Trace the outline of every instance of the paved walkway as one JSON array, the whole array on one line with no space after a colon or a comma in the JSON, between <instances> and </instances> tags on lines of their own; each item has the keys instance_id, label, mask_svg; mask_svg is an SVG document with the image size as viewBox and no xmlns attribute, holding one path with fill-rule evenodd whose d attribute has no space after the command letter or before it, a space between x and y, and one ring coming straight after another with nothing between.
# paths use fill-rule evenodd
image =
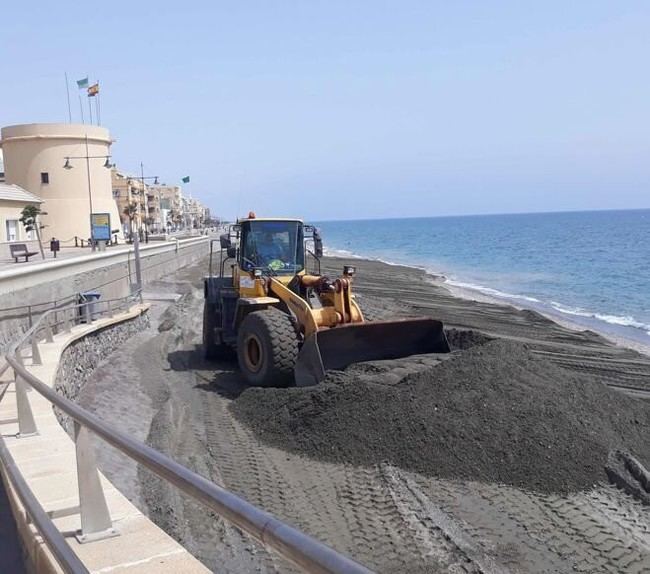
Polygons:
<instances>
[{"instance_id":1,"label":"paved walkway","mask_svg":"<svg viewBox=\"0 0 650 574\"><path fill-rule=\"evenodd\" d=\"M23 562L22 555L22 550L19 541L15 523L7 497L2 480L0 480L0 572L16 574L22 574L26 572Z\"/></svg>"},{"instance_id":2,"label":"paved walkway","mask_svg":"<svg viewBox=\"0 0 650 574\"><path fill-rule=\"evenodd\" d=\"M45 250L45 260L41 257L40 253L31 257L27 263L21 257L17 263L12 259L7 257L0 260L0 271L11 269L19 269L37 264L41 264L44 262L55 261L77 257L83 255L89 255L93 253L90 248L83 248L65 247L58 253L56 259L49 250ZM120 249L125 249L125 244L110 247L111 250ZM100 253L98 250L96 253Z\"/></svg>"},{"instance_id":3,"label":"paved walkway","mask_svg":"<svg viewBox=\"0 0 650 574\"><path fill-rule=\"evenodd\" d=\"M20 258L17 264L13 258L8 257L0 258L0 272L12 269L18 269L46 262L72 258L84 255L89 255L103 253L98 250L94 252L88 247L73 247L63 246L55 258L53 253L49 251L49 242L44 242L44 248L45 260L41 257L40 253L30 257L29 261L25 263L24 259ZM110 252L121 251L133 248L133 245L129 243L120 243L120 244L107 247L106 252ZM177 234L179 235L168 236L167 242L173 241L173 238L180 239L190 239L194 237L200 237L200 234ZM151 239L148 243L144 241L140 242L140 246L165 244L165 240L159 239Z\"/></svg>"},{"instance_id":4,"label":"paved walkway","mask_svg":"<svg viewBox=\"0 0 650 574\"><path fill-rule=\"evenodd\" d=\"M73 535L82 527L79 512L71 512L79 505L75 448L74 442L59 423L49 402L35 391L29 392L29 401L39 433L35 436L17 438L18 426L16 421L16 395L11 386L0 403L0 418L4 440L22 475L41 506L48 511L62 511L52 521L64 535L66 540L90 571L117 574L172 572L203 574L209 571L184 548L150 521L100 473L99 478L114 527L120 536L95 541L91 544L80 544ZM112 318L101 318L90 324L75 325L70 333L58 333L52 343L40 343L42 365L33 365L29 356L25 357L29 371L47 385L53 388L61 354L71 341L129 318L136 318L147 306L135 305L128 312ZM29 543L30 557L35 563L34 568L38 572L51 562L50 552L38 538L35 544ZM26 519L22 509L16 519L19 524ZM0 568L0 573L14 571Z\"/></svg>"},{"instance_id":5,"label":"paved walkway","mask_svg":"<svg viewBox=\"0 0 650 574\"><path fill-rule=\"evenodd\" d=\"M15 522L4 484L2 478L0 478L0 572L23 574L26 572L23 561L22 548L19 542L19 538ZM5 374L1 377L0 386L0 401L3 397L9 383L8 376Z\"/></svg>"}]
</instances>

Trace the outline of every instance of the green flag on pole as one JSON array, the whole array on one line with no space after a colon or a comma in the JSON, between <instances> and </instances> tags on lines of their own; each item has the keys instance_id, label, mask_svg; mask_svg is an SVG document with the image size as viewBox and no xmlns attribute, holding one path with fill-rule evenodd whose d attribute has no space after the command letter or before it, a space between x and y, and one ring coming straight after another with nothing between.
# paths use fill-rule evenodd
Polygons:
<instances>
[{"instance_id":1,"label":"green flag on pole","mask_svg":"<svg viewBox=\"0 0 650 574\"><path fill-rule=\"evenodd\" d=\"M185 183L189 183L190 181L190 176L186 176L182 178L182 182Z\"/></svg>"},{"instance_id":2,"label":"green flag on pole","mask_svg":"<svg viewBox=\"0 0 650 574\"><path fill-rule=\"evenodd\" d=\"M86 77L84 78L76 81L79 89L84 89L89 87L89 81L88 77Z\"/></svg>"}]
</instances>

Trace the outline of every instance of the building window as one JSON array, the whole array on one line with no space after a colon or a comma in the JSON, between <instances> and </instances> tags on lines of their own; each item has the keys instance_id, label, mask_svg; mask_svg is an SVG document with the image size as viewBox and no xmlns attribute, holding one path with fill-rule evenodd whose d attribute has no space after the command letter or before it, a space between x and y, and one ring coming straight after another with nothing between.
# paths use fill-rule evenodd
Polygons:
<instances>
[{"instance_id":1,"label":"building window","mask_svg":"<svg viewBox=\"0 0 650 574\"><path fill-rule=\"evenodd\" d=\"M49 184L49 173L47 172L41 172L41 183L44 184Z\"/></svg>"},{"instance_id":2,"label":"building window","mask_svg":"<svg viewBox=\"0 0 650 574\"><path fill-rule=\"evenodd\" d=\"M18 241L18 226L19 220L6 220L6 241Z\"/></svg>"},{"instance_id":3,"label":"building window","mask_svg":"<svg viewBox=\"0 0 650 574\"><path fill-rule=\"evenodd\" d=\"M118 189L114 189L113 192L113 197L115 198L119 198L120 196L120 190Z\"/></svg>"}]
</instances>

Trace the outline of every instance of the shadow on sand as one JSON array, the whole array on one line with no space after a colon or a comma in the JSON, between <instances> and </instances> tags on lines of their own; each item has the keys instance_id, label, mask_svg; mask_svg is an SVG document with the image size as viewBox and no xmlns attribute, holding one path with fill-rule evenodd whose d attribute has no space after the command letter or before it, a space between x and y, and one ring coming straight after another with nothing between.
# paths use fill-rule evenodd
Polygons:
<instances>
[{"instance_id":1,"label":"shadow on sand","mask_svg":"<svg viewBox=\"0 0 650 574\"><path fill-rule=\"evenodd\" d=\"M197 345L192 349L177 350L168 353L167 358L171 371L192 371L197 381L195 388L203 391L216 393L225 398L233 400L249 387L244 381L238 369L235 352L228 360L210 361L203 356L202 346Z\"/></svg>"}]
</instances>

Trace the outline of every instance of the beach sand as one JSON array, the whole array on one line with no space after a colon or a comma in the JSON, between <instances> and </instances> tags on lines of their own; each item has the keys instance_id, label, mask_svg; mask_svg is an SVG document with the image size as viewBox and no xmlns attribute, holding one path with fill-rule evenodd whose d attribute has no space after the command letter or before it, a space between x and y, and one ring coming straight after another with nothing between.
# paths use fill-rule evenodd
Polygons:
<instances>
[{"instance_id":1,"label":"beach sand","mask_svg":"<svg viewBox=\"0 0 650 574\"><path fill-rule=\"evenodd\" d=\"M536 311L519 308L473 291L448 287L442 278L431 275L420 269L368 260L327 257L322 262L322 272L333 277L340 273L344 264L354 264L357 268L353 286L362 307L381 317L427 316L441 320L446 326L461 329L477 329L487 334L528 344L535 352L562 367L581 373L588 372L593 379L642 398L650 398L650 349L632 341L620 339L616 341L567 321L559 322L557 318L549 318Z\"/></svg>"},{"instance_id":2,"label":"beach sand","mask_svg":"<svg viewBox=\"0 0 650 574\"><path fill-rule=\"evenodd\" d=\"M266 388L246 390L233 404L233 412L266 444L323 461L371 466L385 462L432 477L502 483L542 492L563 494L588 489L595 483L606 481L611 452L624 451L649 466L650 403L638 399L649 395L650 358L615 344L590 331L567 329L534 311L457 297L419 270L369 261L358 261L355 288L359 304L370 321L424 315L443 320L452 353L436 353L353 364L341 371L330 371L321 384L306 388ZM326 260L324 270L327 274L341 268L342 260Z\"/></svg>"},{"instance_id":3,"label":"beach sand","mask_svg":"<svg viewBox=\"0 0 650 574\"><path fill-rule=\"evenodd\" d=\"M306 389L248 389L234 361L207 362L201 349L203 295L202 280L208 265L202 261L150 286L154 291L182 293L177 303L154 303L150 328L140 333L100 365L79 395L79 403L107 420L118 420L128 432L210 479L379 572L537 572L650 572L650 518L639 500L609 483L599 454L597 482L585 490L583 478L593 476L584 463L578 477L568 454L564 471L551 473L536 487L534 461L518 459L526 444L516 451L504 448L503 474L492 475L489 463L477 469L470 463L484 451L497 452L500 444L519 429L529 428L568 420L580 431L583 416L590 417L589 432L597 416L565 405L559 418L550 405L545 418L530 419L527 428L518 421L488 428L480 449L450 452L446 464L458 459L470 473L459 477L453 465L443 474L434 465L421 469L407 449L424 451L438 435L430 432L427 444L402 443L396 436L387 452L400 455L373 465L375 450L357 464L342 456L327 457L304 455L297 449L270 446L257 429L233 415L233 406L250 392L259 392L259 406L270 414L278 404L271 394L313 392ZM626 393L647 397L650 390L650 359L630 349L618 346L594 333L573 331L529 310L459 298L422 271L370 261L326 258L322 270L334 278L345 263L358 265L355 289L363 309L375 318L426 315L440 319L451 329L476 330L507 341L480 345L481 335L461 336L452 331L451 344L475 344L459 362L444 369L451 389L456 370L500 369L504 353L510 362L511 373L532 352L534 365L525 368L524 376L551 361L594 383L603 382ZM233 572L297 572L237 530L104 445L97 444L100 466L110 479L164 529L212 569ZM366 412L381 418L374 427L365 419L359 429L368 429L359 442L370 449L381 437L382 416L426 425L427 404L423 403L416 416L377 401L365 403L364 393L351 390L345 409L327 432L349 429L343 417L367 403ZM410 387L436 384L417 380L428 373L437 359L429 355L404 359L400 372L414 378ZM482 378L491 387L487 412L507 422L520 403L499 404L502 384ZM544 378L540 376L533 398L521 376L522 405L533 410L542 399L549 405L558 401L552 391L544 397ZM439 442L457 445L462 432L480 433L479 425L440 426ZM601 403L603 416L611 416L621 404L629 414L630 397L604 388L612 413ZM466 391L482 394L484 387L468 380L463 391L446 393L445 409ZM293 420L305 424L326 420L316 416ZM390 374L380 371L385 382L399 384ZM556 432L565 444L572 432ZM306 432L304 426L291 429L292 434ZM323 386L346 389L344 383ZM337 402L327 399L320 410ZM635 405L645 408L645 401L635 400ZM523 345L532 351L518 354Z\"/></svg>"}]
</instances>

